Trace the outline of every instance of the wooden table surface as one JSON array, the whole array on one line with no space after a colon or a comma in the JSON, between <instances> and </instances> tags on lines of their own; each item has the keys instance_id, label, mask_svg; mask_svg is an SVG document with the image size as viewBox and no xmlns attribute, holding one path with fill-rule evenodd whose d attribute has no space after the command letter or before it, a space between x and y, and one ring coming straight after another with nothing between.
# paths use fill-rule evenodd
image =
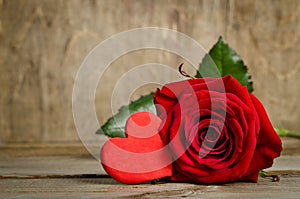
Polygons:
<instances>
[{"instance_id":1,"label":"wooden table surface","mask_svg":"<svg viewBox=\"0 0 300 199\"><path fill-rule=\"evenodd\" d=\"M276 160L272 168L267 170L280 176L280 182L273 182L268 178L259 178L259 183L231 183L220 185L199 185L184 183L149 184L135 185L124 185L118 183L106 175L99 162L92 157L81 144L75 144L21 145L0 145L0 198L120 198L205 198L300 198L300 141L292 139L284 139L284 150L281 157Z\"/></svg>"}]
</instances>

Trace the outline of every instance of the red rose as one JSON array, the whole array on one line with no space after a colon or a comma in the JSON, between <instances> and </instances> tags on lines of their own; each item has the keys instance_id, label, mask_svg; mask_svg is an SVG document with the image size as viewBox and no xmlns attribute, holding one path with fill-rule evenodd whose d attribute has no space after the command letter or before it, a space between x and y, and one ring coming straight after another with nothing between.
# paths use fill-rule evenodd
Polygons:
<instances>
[{"instance_id":1,"label":"red rose","mask_svg":"<svg viewBox=\"0 0 300 199\"><path fill-rule=\"evenodd\" d=\"M160 131L160 135L165 145L169 148L174 160L172 181L183 182L192 182L208 184L229 182L236 181L250 181L257 182L258 176L258 172L262 169L270 167L273 163L273 159L279 156L282 149L281 141L274 130L262 105L254 95L248 93L247 88L242 86L240 83L230 76L222 78L201 78L178 82L165 85L161 90L157 90L154 96L154 100L158 115L163 121Z\"/></svg>"}]
</instances>

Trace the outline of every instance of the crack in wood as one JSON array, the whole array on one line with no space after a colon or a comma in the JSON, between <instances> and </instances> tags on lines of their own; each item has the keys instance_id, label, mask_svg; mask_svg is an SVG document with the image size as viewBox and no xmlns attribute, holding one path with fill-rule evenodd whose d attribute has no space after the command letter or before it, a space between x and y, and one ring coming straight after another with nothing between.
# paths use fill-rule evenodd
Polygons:
<instances>
[{"instance_id":1,"label":"crack in wood","mask_svg":"<svg viewBox=\"0 0 300 199\"><path fill-rule=\"evenodd\" d=\"M47 174L45 175L0 175L0 179L36 179L53 178L107 178L111 178L110 176L103 174Z\"/></svg>"}]
</instances>

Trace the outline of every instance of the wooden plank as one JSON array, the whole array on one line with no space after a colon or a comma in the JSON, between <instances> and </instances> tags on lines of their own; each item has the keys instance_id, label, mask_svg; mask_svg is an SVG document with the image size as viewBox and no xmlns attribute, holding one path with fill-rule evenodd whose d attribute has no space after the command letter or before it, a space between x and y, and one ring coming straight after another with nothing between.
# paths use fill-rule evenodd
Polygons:
<instances>
[{"instance_id":1,"label":"wooden plank","mask_svg":"<svg viewBox=\"0 0 300 199\"><path fill-rule=\"evenodd\" d=\"M0 145L0 158L13 157L24 157L53 156L53 155L58 156L87 156L91 155L89 153L84 146L80 143L76 143L72 144L71 143L67 143L65 144L16 144ZM103 143L104 142L100 142L98 147L100 148Z\"/></svg>"},{"instance_id":2,"label":"wooden plank","mask_svg":"<svg viewBox=\"0 0 300 199\"><path fill-rule=\"evenodd\" d=\"M22 176L39 175L66 175L89 174L105 174L104 170L99 162L89 154L82 144L39 144L37 145L0 145L0 175L18 175ZM300 140L292 139L285 139L283 141L284 148L283 155L275 160L274 166L268 170L300 170ZM105 140L104 138L96 148L99 151Z\"/></svg>"},{"instance_id":3,"label":"wooden plank","mask_svg":"<svg viewBox=\"0 0 300 199\"><path fill-rule=\"evenodd\" d=\"M133 185L123 185L110 178L106 175L99 162L87 153L72 154L68 156L67 152L68 150L81 147L72 145L69 149L68 146L54 147L56 146L16 146L2 147L10 156L4 155L0 155L0 198L101 198L131 198L135 197L142 198L164 198L168 197L175 198L181 197L196 198L274 198L297 198L300 194L300 154L288 155L283 155L275 161L274 166L268 170L275 174L279 174L281 179L279 182L273 182L269 179L259 178L259 183L232 183L221 185L197 185L185 183L172 183L152 185L151 184ZM19 152L27 147L32 152L23 155ZM65 152L57 156L52 153L57 152L57 148ZM34 154L40 154L35 156Z\"/></svg>"},{"instance_id":4,"label":"wooden plank","mask_svg":"<svg viewBox=\"0 0 300 199\"><path fill-rule=\"evenodd\" d=\"M64 145L48 145L8 145L0 147L0 176L34 176L41 175L39 176L54 175L76 175L80 174L84 175L88 174L101 175L106 174L99 162L89 154L82 144ZM275 160L273 167L269 169L269 171L288 170L300 170L300 161L299 140L291 139L284 139L284 148L283 155ZM99 143L99 152L101 145L104 143ZM286 155L290 153L294 155Z\"/></svg>"},{"instance_id":5,"label":"wooden plank","mask_svg":"<svg viewBox=\"0 0 300 199\"><path fill-rule=\"evenodd\" d=\"M48 175L74 175L83 174L81 175L92 174L97 175L106 174L101 165L98 161L93 158L89 156L49 156L47 157L14 157L0 158L0 177L7 176L35 176L39 175L43 176ZM272 168L269 168L268 171L274 171L291 170L295 171L300 170L300 155L289 156L288 155L282 156L276 159Z\"/></svg>"},{"instance_id":6,"label":"wooden plank","mask_svg":"<svg viewBox=\"0 0 300 199\"><path fill-rule=\"evenodd\" d=\"M280 182L271 182L270 179L262 179L260 178L258 183L232 183L221 185L197 185L185 183L171 183L154 185L150 184L134 185L124 185L118 184L112 180L98 178L94 179L86 178L56 179L4 179L0 180L0 197L5 198L58 198L82 198L117 198L121 197L126 198L167 198L165 197L174 198L184 197L193 198L298 198L300 194L300 172L292 176L286 175L282 177Z\"/></svg>"},{"instance_id":7,"label":"wooden plank","mask_svg":"<svg viewBox=\"0 0 300 199\"><path fill-rule=\"evenodd\" d=\"M5 157L26 157L49 156L71 156L69 155L76 156L89 156L90 154L82 143L61 143L59 144L47 143L45 144L8 144L0 145L0 158ZM282 155L300 155L300 140L292 138L281 138L282 140L284 151L283 149ZM88 146L90 150L95 150L98 154L102 146L107 141L107 137L102 135L97 136L97 144L93 143Z\"/></svg>"},{"instance_id":8,"label":"wooden plank","mask_svg":"<svg viewBox=\"0 0 300 199\"><path fill-rule=\"evenodd\" d=\"M0 174L1 176L8 175L25 176L48 175L65 175L88 174L103 174L105 173L100 163L96 160L91 157L85 156L78 157L70 156L51 156L47 157L22 157L0 158L0 169L1 167Z\"/></svg>"}]
</instances>

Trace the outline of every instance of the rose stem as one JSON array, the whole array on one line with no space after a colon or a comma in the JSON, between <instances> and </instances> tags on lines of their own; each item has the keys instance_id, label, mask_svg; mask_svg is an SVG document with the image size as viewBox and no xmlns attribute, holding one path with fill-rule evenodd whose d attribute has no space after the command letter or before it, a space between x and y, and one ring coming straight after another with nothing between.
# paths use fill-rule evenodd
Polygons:
<instances>
[{"instance_id":1,"label":"rose stem","mask_svg":"<svg viewBox=\"0 0 300 199\"><path fill-rule=\"evenodd\" d=\"M287 130L282 128L274 128L279 137L290 137L300 139L300 134L298 133L297 133L290 131Z\"/></svg>"},{"instance_id":2,"label":"rose stem","mask_svg":"<svg viewBox=\"0 0 300 199\"><path fill-rule=\"evenodd\" d=\"M278 182L280 179L278 175L271 175L266 172L263 170L262 170L259 172L259 176L263 178L271 177L273 182Z\"/></svg>"}]
</instances>

